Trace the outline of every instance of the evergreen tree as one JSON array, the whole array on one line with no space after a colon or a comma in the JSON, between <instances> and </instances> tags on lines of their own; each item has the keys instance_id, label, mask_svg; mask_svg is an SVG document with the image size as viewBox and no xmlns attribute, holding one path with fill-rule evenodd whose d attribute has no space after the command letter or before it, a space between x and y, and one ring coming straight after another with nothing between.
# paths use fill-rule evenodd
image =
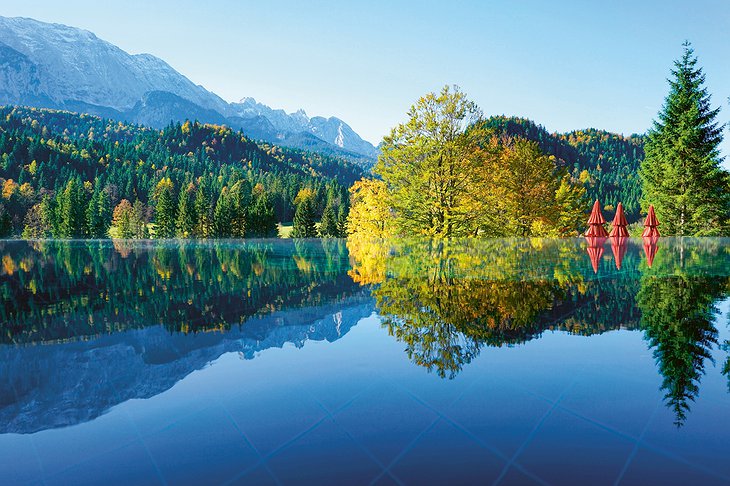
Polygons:
<instances>
[{"instance_id":1,"label":"evergreen tree","mask_svg":"<svg viewBox=\"0 0 730 486\"><path fill-rule=\"evenodd\" d=\"M256 201L249 212L248 223L248 228L246 231L246 237L263 238L277 237L278 233L277 223L273 208L269 201L268 197L266 193L262 193L256 199Z\"/></svg>"},{"instance_id":2,"label":"evergreen tree","mask_svg":"<svg viewBox=\"0 0 730 486\"><path fill-rule=\"evenodd\" d=\"M171 238L175 236L176 232L176 206L173 195L173 186L172 181L168 178L164 178L157 184L156 191L156 197L155 220L156 226L154 235L158 238Z\"/></svg>"},{"instance_id":3,"label":"evergreen tree","mask_svg":"<svg viewBox=\"0 0 730 486\"><path fill-rule=\"evenodd\" d=\"M61 237L66 238L81 238L87 236L86 211L87 207L85 191L82 182L76 177L69 180L60 198L60 225Z\"/></svg>"},{"instance_id":4,"label":"evergreen tree","mask_svg":"<svg viewBox=\"0 0 730 486\"><path fill-rule=\"evenodd\" d=\"M0 238L8 237L12 235L12 220L9 212L5 209L4 205L0 204Z\"/></svg>"},{"instance_id":5,"label":"evergreen tree","mask_svg":"<svg viewBox=\"0 0 730 486\"><path fill-rule=\"evenodd\" d=\"M722 169L719 146L722 141L722 126L715 121L720 109L711 109L711 96L704 86L705 76L689 43L685 41L683 57L674 63L675 68L671 72L670 91L649 135L645 148L646 156L640 170L643 186L643 207L653 204L662 226L662 234L686 236L719 235L727 229L730 212L730 194L728 173Z\"/></svg>"},{"instance_id":6,"label":"evergreen tree","mask_svg":"<svg viewBox=\"0 0 730 486\"><path fill-rule=\"evenodd\" d=\"M213 222L211 212L212 207L209 187L207 181L202 180L197 190L194 201L194 209L197 219L194 234L196 237L205 238L212 236L213 230Z\"/></svg>"},{"instance_id":7,"label":"evergreen tree","mask_svg":"<svg viewBox=\"0 0 730 486\"><path fill-rule=\"evenodd\" d=\"M340 237L340 230L338 224L338 220L333 202L330 200L325 207L323 213L319 229L319 235L322 237Z\"/></svg>"},{"instance_id":8,"label":"evergreen tree","mask_svg":"<svg viewBox=\"0 0 730 486\"><path fill-rule=\"evenodd\" d=\"M315 224L315 214L313 197L309 196L307 197L303 197L298 203L293 222L293 229L291 234L292 238L313 238L317 236L317 232Z\"/></svg>"},{"instance_id":9,"label":"evergreen tree","mask_svg":"<svg viewBox=\"0 0 730 486\"><path fill-rule=\"evenodd\" d=\"M343 238L347 237L347 222L349 211L349 206L346 197L341 204L338 209L338 219L337 223L338 231L338 237Z\"/></svg>"},{"instance_id":10,"label":"evergreen tree","mask_svg":"<svg viewBox=\"0 0 730 486\"><path fill-rule=\"evenodd\" d=\"M178 204L176 226L176 235L179 237L186 238L194 235L196 226L196 222L195 209L191 201L190 192L187 190L181 190L179 195Z\"/></svg>"},{"instance_id":11,"label":"evergreen tree","mask_svg":"<svg viewBox=\"0 0 730 486\"><path fill-rule=\"evenodd\" d=\"M102 189L99 179L97 178L94 185L94 191L88 205L86 212L87 227L89 237L94 238L104 238L108 236L108 230L111 223L111 203L108 191Z\"/></svg>"},{"instance_id":12,"label":"evergreen tree","mask_svg":"<svg viewBox=\"0 0 730 486\"><path fill-rule=\"evenodd\" d=\"M219 197L216 204L213 217L213 226L214 232L213 236L218 237L232 237L232 224L234 216L231 198L227 188L224 188Z\"/></svg>"},{"instance_id":13,"label":"evergreen tree","mask_svg":"<svg viewBox=\"0 0 730 486\"><path fill-rule=\"evenodd\" d=\"M230 188L230 202L232 215L230 232L232 237L238 238L242 238L246 236L247 228L247 218L252 196L250 183L245 180L239 180Z\"/></svg>"}]
</instances>

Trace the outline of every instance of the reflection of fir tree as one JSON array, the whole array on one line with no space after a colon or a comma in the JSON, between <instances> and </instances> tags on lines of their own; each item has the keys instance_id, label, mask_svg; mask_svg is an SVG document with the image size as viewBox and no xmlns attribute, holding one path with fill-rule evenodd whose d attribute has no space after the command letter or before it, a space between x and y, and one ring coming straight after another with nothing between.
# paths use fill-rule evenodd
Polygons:
<instances>
[{"instance_id":1,"label":"reflection of fir tree","mask_svg":"<svg viewBox=\"0 0 730 486\"><path fill-rule=\"evenodd\" d=\"M699 392L699 384L707 359L712 362L711 349L717 342L717 330L712 323L718 311L713 303L724 294L728 278L692 277L677 275L669 277L646 276L642 279L641 288L637 296L637 302L642 312L642 326L657 363L663 382L662 386L667 404L675 413L677 427L683 425L690 407L690 402L695 400Z\"/></svg>"},{"instance_id":2,"label":"reflection of fir tree","mask_svg":"<svg viewBox=\"0 0 730 486\"><path fill-rule=\"evenodd\" d=\"M0 249L3 255L0 270L0 343L53 341L90 336L160 324L175 332L191 332L226 329L246 321L249 317L291 307L314 306L338 300L354 293L356 285L347 274L349 263L346 246L338 240L304 242L248 242L244 245L224 242L182 242L173 246L117 240L74 243L56 241L26 242L18 241L0 242Z\"/></svg>"}]
</instances>

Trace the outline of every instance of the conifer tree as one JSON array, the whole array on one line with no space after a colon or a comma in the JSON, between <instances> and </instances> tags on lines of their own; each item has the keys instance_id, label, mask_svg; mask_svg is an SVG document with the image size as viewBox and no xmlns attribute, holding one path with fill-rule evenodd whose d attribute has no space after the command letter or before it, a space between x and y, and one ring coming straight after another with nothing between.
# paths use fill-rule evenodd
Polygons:
<instances>
[{"instance_id":1,"label":"conifer tree","mask_svg":"<svg viewBox=\"0 0 730 486\"><path fill-rule=\"evenodd\" d=\"M640 168L644 195L642 205L645 210L652 204L662 225L662 234L686 236L719 235L727 229L730 212L730 194L728 173L722 169L719 146L722 141L722 126L715 121L720 110L710 107L711 97L704 85L705 76L689 43L685 41L683 57L675 62L670 81L670 91L649 135L645 148L646 156Z\"/></svg>"},{"instance_id":2,"label":"conifer tree","mask_svg":"<svg viewBox=\"0 0 730 486\"><path fill-rule=\"evenodd\" d=\"M101 187L100 179L96 178L94 186L94 191L88 205L86 212L86 216L88 232L89 237L94 238L106 238L108 235L108 230L111 223L111 203L109 193Z\"/></svg>"},{"instance_id":3,"label":"conifer tree","mask_svg":"<svg viewBox=\"0 0 730 486\"><path fill-rule=\"evenodd\" d=\"M213 221L214 237L232 237L232 231L233 211L231 197L226 187L224 188L217 201L214 212Z\"/></svg>"},{"instance_id":4,"label":"conifer tree","mask_svg":"<svg viewBox=\"0 0 730 486\"><path fill-rule=\"evenodd\" d=\"M200 184L197 190L194 201L194 208L197 219L194 233L195 237L204 238L212 237L213 227L212 213L211 215L212 205L210 199L210 191L207 183L204 179Z\"/></svg>"},{"instance_id":5,"label":"conifer tree","mask_svg":"<svg viewBox=\"0 0 730 486\"><path fill-rule=\"evenodd\" d=\"M293 229L291 234L292 238L313 238L317 236L317 232L315 224L315 213L312 197L303 197L299 202L295 214L293 224Z\"/></svg>"},{"instance_id":6,"label":"conifer tree","mask_svg":"<svg viewBox=\"0 0 730 486\"><path fill-rule=\"evenodd\" d=\"M331 199L325 207L322 216L319 229L319 235L322 237L340 237L340 230L338 224L338 220L334 205Z\"/></svg>"},{"instance_id":7,"label":"conifer tree","mask_svg":"<svg viewBox=\"0 0 730 486\"><path fill-rule=\"evenodd\" d=\"M77 176L69 180L60 198L60 223L61 237L66 238L80 238L85 237L87 233L86 216L86 196L83 185Z\"/></svg>"},{"instance_id":8,"label":"conifer tree","mask_svg":"<svg viewBox=\"0 0 730 486\"><path fill-rule=\"evenodd\" d=\"M175 236L176 232L176 206L173 196L173 186L172 181L168 178L163 178L157 185L155 192L156 198L155 218L156 226L155 234L157 238L171 238Z\"/></svg>"},{"instance_id":9,"label":"conifer tree","mask_svg":"<svg viewBox=\"0 0 730 486\"><path fill-rule=\"evenodd\" d=\"M176 236L184 238L193 236L195 232L196 222L194 207L191 201L190 192L187 190L181 190L179 195L178 202L176 226Z\"/></svg>"},{"instance_id":10,"label":"conifer tree","mask_svg":"<svg viewBox=\"0 0 730 486\"><path fill-rule=\"evenodd\" d=\"M263 238L276 237L278 233L277 223L273 208L270 203L266 193L262 193L256 199L256 201L249 213L248 222L248 228L246 232L247 237Z\"/></svg>"}]
</instances>

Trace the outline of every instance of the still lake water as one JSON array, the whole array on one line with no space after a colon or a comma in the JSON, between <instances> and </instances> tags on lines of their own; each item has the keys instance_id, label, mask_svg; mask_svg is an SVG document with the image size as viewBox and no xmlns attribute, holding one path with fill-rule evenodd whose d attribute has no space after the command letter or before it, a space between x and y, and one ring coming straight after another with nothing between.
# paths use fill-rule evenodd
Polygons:
<instances>
[{"instance_id":1,"label":"still lake water","mask_svg":"<svg viewBox=\"0 0 730 486\"><path fill-rule=\"evenodd\" d=\"M212 242L0 242L0 484L729 484L730 428L728 297L730 289L730 239L662 239L654 244L633 240L624 245L582 240L497 240L454 242L236 241Z\"/></svg>"}]
</instances>

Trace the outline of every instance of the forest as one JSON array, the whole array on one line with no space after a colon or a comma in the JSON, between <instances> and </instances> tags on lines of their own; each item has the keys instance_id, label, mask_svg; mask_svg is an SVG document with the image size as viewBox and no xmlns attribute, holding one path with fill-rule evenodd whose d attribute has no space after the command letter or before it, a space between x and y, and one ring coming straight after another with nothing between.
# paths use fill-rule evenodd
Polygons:
<instances>
[{"instance_id":1,"label":"forest","mask_svg":"<svg viewBox=\"0 0 730 486\"><path fill-rule=\"evenodd\" d=\"M586 187L589 201L600 200L606 213L610 216L621 201L630 222L638 221L640 217L642 189L639 174L639 166L644 157L645 135L634 135L626 136L592 128L564 133L550 133L543 127L525 118L494 116L486 119L484 124L498 133L513 137L519 137L536 141L543 152L556 157L558 164L565 168L575 179L579 179Z\"/></svg>"},{"instance_id":2,"label":"forest","mask_svg":"<svg viewBox=\"0 0 730 486\"><path fill-rule=\"evenodd\" d=\"M33 238L90 238L108 237L111 226L119 237L224 237L277 236L277 223L293 221L297 203L304 199L311 200L310 217L320 219L325 212L344 219L346 214L347 188L362 175L362 169L342 159L253 141L227 127L189 122L172 124L161 130L53 110L6 107L0 109L0 174L2 197L0 212L0 235ZM343 225L339 224L329 228L337 232Z\"/></svg>"}]
</instances>

